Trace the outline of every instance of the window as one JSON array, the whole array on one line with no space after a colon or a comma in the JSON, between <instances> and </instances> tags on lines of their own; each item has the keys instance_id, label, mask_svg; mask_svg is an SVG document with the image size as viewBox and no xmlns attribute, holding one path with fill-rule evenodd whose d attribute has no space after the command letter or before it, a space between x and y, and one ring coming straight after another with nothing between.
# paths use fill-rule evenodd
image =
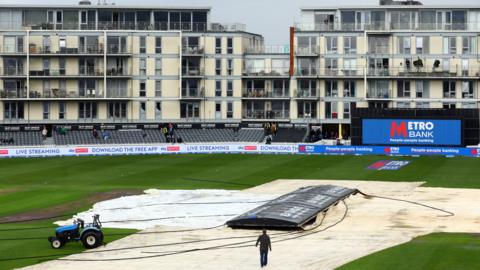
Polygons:
<instances>
[{"instance_id":1,"label":"window","mask_svg":"<svg viewBox=\"0 0 480 270\"><path fill-rule=\"evenodd\" d=\"M456 54L456 37L444 37L443 40L443 53L446 54Z\"/></svg>"},{"instance_id":2,"label":"window","mask_svg":"<svg viewBox=\"0 0 480 270\"><path fill-rule=\"evenodd\" d=\"M271 70L273 74L277 75L288 75L289 69L289 60L287 59L272 59L271 62Z\"/></svg>"},{"instance_id":3,"label":"window","mask_svg":"<svg viewBox=\"0 0 480 270\"><path fill-rule=\"evenodd\" d=\"M338 118L337 106L338 106L337 102L325 102L325 117L328 119L334 119Z\"/></svg>"},{"instance_id":4,"label":"window","mask_svg":"<svg viewBox=\"0 0 480 270\"><path fill-rule=\"evenodd\" d=\"M227 38L227 54L233 54L233 38Z\"/></svg>"},{"instance_id":5,"label":"window","mask_svg":"<svg viewBox=\"0 0 480 270\"><path fill-rule=\"evenodd\" d=\"M228 59L227 62L227 74L229 75L233 75L233 59Z\"/></svg>"},{"instance_id":6,"label":"window","mask_svg":"<svg viewBox=\"0 0 480 270\"><path fill-rule=\"evenodd\" d=\"M456 96L456 82L454 81L443 81L443 97L446 98L455 98Z\"/></svg>"},{"instance_id":7,"label":"window","mask_svg":"<svg viewBox=\"0 0 480 270\"><path fill-rule=\"evenodd\" d=\"M477 38L475 37L462 37L462 54L474 54L476 53L477 43L476 45Z\"/></svg>"},{"instance_id":8,"label":"window","mask_svg":"<svg viewBox=\"0 0 480 270\"><path fill-rule=\"evenodd\" d=\"M402 54L410 54L411 52L411 37L409 36L405 36L407 37L398 37L398 43L399 53Z\"/></svg>"},{"instance_id":9,"label":"window","mask_svg":"<svg viewBox=\"0 0 480 270\"><path fill-rule=\"evenodd\" d=\"M233 95L233 81L229 80L227 82L227 95L228 97L232 97Z\"/></svg>"},{"instance_id":10,"label":"window","mask_svg":"<svg viewBox=\"0 0 480 270\"><path fill-rule=\"evenodd\" d=\"M336 75L338 72L338 59L336 58L326 58L325 61L325 74L328 75Z\"/></svg>"},{"instance_id":11,"label":"window","mask_svg":"<svg viewBox=\"0 0 480 270\"><path fill-rule=\"evenodd\" d=\"M326 51L327 49L326 53L329 54L336 54L338 51L337 43L338 39L337 37L326 37L326 42L327 44Z\"/></svg>"},{"instance_id":12,"label":"window","mask_svg":"<svg viewBox=\"0 0 480 270\"><path fill-rule=\"evenodd\" d=\"M215 38L215 53L217 54L221 54L222 52L221 39L222 38L219 37Z\"/></svg>"},{"instance_id":13,"label":"window","mask_svg":"<svg viewBox=\"0 0 480 270\"><path fill-rule=\"evenodd\" d=\"M162 95L162 81L158 80L156 80L155 83L155 96L157 97L161 97Z\"/></svg>"},{"instance_id":14,"label":"window","mask_svg":"<svg viewBox=\"0 0 480 270\"><path fill-rule=\"evenodd\" d=\"M357 50L357 44L356 42L357 38L355 37L344 37L344 54L356 54Z\"/></svg>"},{"instance_id":15,"label":"window","mask_svg":"<svg viewBox=\"0 0 480 270\"><path fill-rule=\"evenodd\" d=\"M93 119L97 118L97 103L95 102L79 102L79 113L78 118L83 119Z\"/></svg>"},{"instance_id":16,"label":"window","mask_svg":"<svg viewBox=\"0 0 480 270\"><path fill-rule=\"evenodd\" d=\"M216 59L215 64L215 71L216 75L221 75L221 59Z\"/></svg>"},{"instance_id":17,"label":"window","mask_svg":"<svg viewBox=\"0 0 480 270\"><path fill-rule=\"evenodd\" d=\"M146 58L140 58L139 61L139 75L141 76L145 76L146 74Z\"/></svg>"},{"instance_id":18,"label":"window","mask_svg":"<svg viewBox=\"0 0 480 270\"><path fill-rule=\"evenodd\" d=\"M66 59L64 58L59 58L59 74L61 75L65 75L66 73Z\"/></svg>"},{"instance_id":19,"label":"window","mask_svg":"<svg viewBox=\"0 0 480 270\"><path fill-rule=\"evenodd\" d=\"M328 97L338 97L338 85L337 81L333 81L327 80L325 82L325 96Z\"/></svg>"},{"instance_id":20,"label":"window","mask_svg":"<svg viewBox=\"0 0 480 270\"><path fill-rule=\"evenodd\" d=\"M397 102L397 108L410 108L410 102Z\"/></svg>"},{"instance_id":21,"label":"window","mask_svg":"<svg viewBox=\"0 0 480 270\"><path fill-rule=\"evenodd\" d=\"M126 118L127 116L127 102L108 102L108 117L111 118Z\"/></svg>"},{"instance_id":22,"label":"window","mask_svg":"<svg viewBox=\"0 0 480 270\"><path fill-rule=\"evenodd\" d=\"M429 98L429 82L427 81L416 81L416 98Z\"/></svg>"},{"instance_id":23,"label":"window","mask_svg":"<svg viewBox=\"0 0 480 270\"><path fill-rule=\"evenodd\" d=\"M50 111L50 103L48 102L43 102L42 106L43 110L43 119L49 119Z\"/></svg>"},{"instance_id":24,"label":"window","mask_svg":"<svg viewBox=\"0 0 480 270\"><path fill-rule=\"evenodd\" d=\"M181 102L180 105L180 117L183 118L199 118L200 112L200 104L197 102Z\"/></svg>"},{"instance_id":25,"label":"window","mask_svg":"<svg viewBox=\"0 0 480 270\"><path fill-rule=\"evenodd\" d=\"M298 101L297 104L297 112L298 118L316 118L317 112L317 102L315 101Z\"/></svg>"},{"instance_id":26,"label":"window","mask_svg":"<svg viewBox=\"0 0 480 270\"><path fill-rule=\"evenodd\" d=\"M227 118L233 118L233 102L227 102Z\"/></svg>"},{"instance_id":27,"label":"window","mask_svg":"<svg viewBox=\"0 0 480 270\"><path fill-rule=\"evenodd\" d=\"M350 102L344 102L343 105L344 105L343 108L343 118L345 119L349 119L350 117Z\"/></svg>"},{"instance_id":28,"label":"window","mask_svg":"<svg viewBox=\"0 0 480 270\"><path fill-rule=\"evenodd\" d=\"M145 119L146 115L146 102L140 102L139 113L140 120L141 119Z\"/></svg>"},{"instance_id":29,"label":"window","mask_svg":"<svg viewBox=\"0 0 480 270\"><path fill-rule=\"evenodd\" d=\"M162 75L162 62L160 58L156 58L158 59L155 59L155 75L159 76Z\"/></svg>"},{"instance_id":30,"label":"window","mask_svg":"<svg viewBox=\"0 0 480 270\"><path fill-rule=\"evenodd\" d=\"M443 108L446 109L454 109L456 108L456 104L454 103L446 102L448 103L443 103Z\"/></svg>"},{"instance_id":31,"label":"window","mask_svg":"<svg viewBox=\"0 0 480 270\"><path fill-rule=\"evenodd\" d=\"M318 53L317 41L317 37L313 36L300 36L298 37L297 38L297 44L298 42L297 49L297 54L313 54Z\"/></svg>"},{"instance_id":32,"label":"window","mask_svg":"<svg viewBox=\"0 0 480 270\"><path fill-rule=\"evenodd\" d=\"M162 53L162 38L160 37L156 37L155 40L155 53L159 54Z\"/></svg>"},{"instance_id":33,"label":"window","mask_svg":"<svg viewBox=\"0 0 480 270\"><path fill-rule=\"evenodd\" d=\"M141 54L145 54L146 52L146 38L145 36L141 36L140 38L139 47L139 53Z\"/></svg>"},{"instance_id":34,"label":"window","mask_svg":"<svg viewBox=\"0 0 480 270\"><path fill-rule=\"evenodd\" d=\"M345 57L344 62L344 64L343 71L345 75L355 75L357 71L357 60L355 59L346 59Z\"/></svg>"},{"instance_id":35,"label":"window","mask_svg":"<svg viewBox=\"0 0 480 270\"><path fill-rule=\"evenodd\" d=\"M298 84L297 97L316 97L317 95L317 84L316 80L298 80L297 82Z\"/></svg>"},{"instance_id":36,"label":"window","mask_svg":"<svg viewBox=\"0 0 480 270\"><path fill-rule=\"evenodd\" d=\"M474 85L472 81L463 81L461 82L462 92L462 98L474 98Z\"/></svg>"},{"instance_id":37,"label":"window","mask_svg":"<svg viewBox=\"0 0 480 270\"><path fill-rule=\"evenodd\" d=\"M160 119L161 117L161 110L162 112L161 102L156 102L155 105L155 117L156 119Z\"/></svg>"},{"instance_id":38,"label":"window","mask_svg":"<svg viewBox=\"0 0 480 270\"><path fill-rule=\"evenodd\" d=\"M409 98L410 96L410 81L398 80L397 83L397 97L404 98Z\"/></svg>"},{"instance_id":39,"label":"window","mask_svg":"<svg viewBox=\"0 0 480 270\"><path fill-rule=\"evenodd\" d=\"M65 36L60 36L59 39L59 45L60 53L66 53L67 49L66 38Z\"/></svg>"},{"instance_id":40,"label":"window","mask_svg":"<svg viewBox=\"0 0 480 270\"><path fill-rule=\"evenodd\" d=\"M66 106L65 102L60 102L58 103L59 105L59 119L65 119L66 117Z\"/></svg>"},{"instance_id":41,"label":"window","mask_svg":"<svg viewBox=\"0 0 480 270\"><path fill-rule=\"evenodd\" d=\"M344 83L344 89L343 93L344 97L355 97L356 95L356 88L355 81L353 80L345 80Z\"/></svg>"},{"instance_id":42,"label":"window","mask_svg":"<svg viewBox=\"0 0 480 270\"><path fill-rule=\"evenodd\" d=\"M51 51L51 41L50 36L46 35L44 36L43 37L42 43L43 45L43 50L40 50L46 53L50 53Z\"/></svg>"},{"instance_id":43,"label":"window","mask_svg":"<svg viewBox=\"0 0 480 270\"><path fill-rule=\"evenodd\" d=\"M143 80L139 82L139 96L142 97L146 97L146 81Z\"/></svg>"},{"instance_id":44,"label":"window","mask_svg":"<svg viewBox=\"0 0 480 270\"><path fill-rule=\"evenodd\" d=\"M222 91L221 86L221 82L222 81L218 80L216 81L215 82L215 96L217 97L221 97Z\"/></svg>"},{"instance_id":45,"label":"window","mask_svg":"<svg viewBox=\"0 0 480 270\"><path fill-rule=\"evenodd\" d=\"M4 102L4 119L23 119L24 117L24 103L22 102Z\"/></svg>"},{"instance_id":46,"label":"window","mask_svg":"<svg viewBox=\"0 0 480 270\"><path fill-rule=\"evenodd\" d=\"M461 62L461 66L462 64L461 68L462 76L468 76L469 74L469 59L462 59Z\"/></svg>"},{"instance_id":47,"label":"window","mask_svg":"<svg viewBox=\"0 0 480 270\"><path fill-rule=\"evenodd\" d=\"M416 54L428 54L429 52L429 37L416 37Z\"/></svg>"}]
</instances>

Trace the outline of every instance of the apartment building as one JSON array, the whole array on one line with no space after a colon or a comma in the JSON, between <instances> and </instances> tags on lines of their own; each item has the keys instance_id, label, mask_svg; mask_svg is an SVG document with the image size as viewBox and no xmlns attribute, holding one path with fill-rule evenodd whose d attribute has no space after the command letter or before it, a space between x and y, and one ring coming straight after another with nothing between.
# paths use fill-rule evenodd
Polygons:
<instances>
[{"instance_id":1,"label":"apartment building","mask_svg":"<svg viewBox=\"0 0 480 270\"><path fill-rule=\"evenodd\" d=\"M301 21L290 28L291 44L284 46L264 46L263 37L246 31L246 25L211 23L209 7L144 7L100 5L41 6L0 5L0 118L2 124L87 123L144 123L157 122L246 123L272 121L301 125L317 124L348 137L351 107L400 108L478 108L479 101L480 59L480 6L424 6L415 1L401 2L383 1L377 6L353 6L325 8L302 8Z\"/></svg>"},{"instance_id":2,"label":"apartment building","mask_svg":"<svg viewBox=\"0 0 480 270\"><path fill-rule=\"evenodd\" d=\"M245 25L210 23L210 7L143 7L108 5L90 5L55 6L30 6L0 5L0 118L3 124L109 123L188 122L203 121L240 122L242 117L242 75L244 47L259 46L263 41L262 36L245 32Z\"/></svg>"},{"instance_id":3,"label":"apartment building","mask_svg":"<svg viewBox=\"0 0 480 270\"><path fill-rule=\"evenodd\" d=\"M417 2L400 2L382 1L380 6L360 6L321 8L305 8L301 10L302 15L301 22L295 24L295 73L292 79L292 88L296 88L297 105L292 105L292 121L301 121L305 119L305 113L310 107L310 112L308 116L327 127L330 125L334 130L343 124L348 127L351 106L382 108L479 108L480 59L479 54L480 45L478 41L480 34L480 7L454 6L424 6Z\"/></svg>"}]
</instances>

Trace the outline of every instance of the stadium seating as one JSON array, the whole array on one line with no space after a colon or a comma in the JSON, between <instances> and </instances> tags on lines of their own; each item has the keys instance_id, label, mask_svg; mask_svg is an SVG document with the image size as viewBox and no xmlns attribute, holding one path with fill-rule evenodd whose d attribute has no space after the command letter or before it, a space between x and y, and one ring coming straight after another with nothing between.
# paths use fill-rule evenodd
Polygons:
<instances>
[{"instance_id":1,"label":"stadium seating","mask_svg":"<svg viewBox=\"0 0 480 270\"><path fill-rule=\"evenodd\" d=\"M23 146L38 145L42 145L43 143L42 136L40 131L23 131L21 132L0 132L0 146ZM13 143L10 142L11 137L13 139ZM2 141L6 140L6 142Z\"/></svg>"},{"instance_id":2,"label":"stadium seating","mask_svg":"<svg viewBox=\"0 0 480 270\"><path fill-rule=\"evenodd\" d=\"M272 142L299 142L303 142L307 134L306 133L306 129L279 129L275 135L274 134Z\"/></svg>"},{"instance_id":3,"label":"stadium seating","mask_svg":"<svg viewBox=\"0 0 480 270\"><path fill-rule=\"evenodd\" d=\"M105 140L102 135L101 131L98 131L98 138L94 138L91 131L86 130L74 131L68 131L65 135L54 133L54 140L57 145L78 145L101 144L133 144L156 143L165 143L166 141L163 135L159 130L141 130L136 129L132 130L107 130L110 136Z\"/></svg>"},{"instance_id":4,"label":"stadium seating","mask_svg":"<svg viewBox=\"0 0 480 270\"><path fill-rule=\"evenodd\" d=\"M243 142L262 142L264 138L264 130L261 128L243 128L238 131L236 141Z\"/></svg>"}]
</instances>

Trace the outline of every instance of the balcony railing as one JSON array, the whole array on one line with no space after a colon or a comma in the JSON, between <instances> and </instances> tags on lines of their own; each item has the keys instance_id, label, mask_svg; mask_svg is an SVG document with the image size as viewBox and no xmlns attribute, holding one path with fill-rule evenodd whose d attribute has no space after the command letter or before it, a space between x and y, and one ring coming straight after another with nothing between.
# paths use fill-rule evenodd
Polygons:
<instances>
[{"instance_id":1,"label":"balcony railing","mask_svg":"<svg viewBox=\"0 0 480 270\"><path fill-rule=\"evenodd\" d=\"M79 75L84 76L102 76L104 75L103 70L95 67L84 67L80 66L79 71Z\"/></svg>"},{"instance_id":2,"label":"balcony railing","mask_svg":"<svg viewBox=\"0 0 480 270\"><path fill-rule=\"evenodd\" d=\"M71 55L80 54L103 54L103 47L98 45L86 46L82 46L77 48L63 47L54 49L50 46L38 46L34 44L30 44L29 49L30 54L34 54L32 55L39 54L73 54Z\"/></svg>"},{"instance_id":3,"label":"balcony railing","mask_svg":"<svg viewBox=\"0 0 480 270\"><path fill-rule=\"evenodd\" d=\"M242 95L243 97L248 98L289 98L289 89L285 89L281 88L283 89L274 89L270 90L264 89L244 89Z\"/></svg>"},{"instance_id":4,"label":"balcony railing","mask_svg":"<svg viewBox=\"0 0 480 270\"><path fill-rule=\"evenodd\" d=\"M366 30L370 31L387 30L441 30L454 31L467 30L476 31L480 30L478 23L438 23L413 23L415 22L407 23L386 23L386 21L373 21L369 23L354 23L334 22L330 22L311 24L296 23L295 27L297 31L323 31L327 32L332 31L362 31Z\"/></svg>"},{"instance_id":5,"label":"balcony railing","mask_svg":"<svg viewBox=\"0 0 480 270\"><path fill-rule=\"evenodd\" d=\"M318 97L316 89L297 89L295 92L295 97L300 98L314 98Z\"/></svg>"},{"instance_id":6,"label":"balcony railing","mask_svg":"<svg viewBox=\"0 0 480 270\"><path fill-rule=\"evenodd\" d=\"M365 67L360 67L338 68L318 68L316 67L304 68L301 67L296 70L296 76L319 76L317 77L326 76L360 76L364 75L365 71Z\"/></svg>"},{"instance_id":7,"label":"balcony railing","mask_svg":"<svg viewBox=\"0 0 480 270\"><path fill-rule=\"evenodd\" d=\"M289 110L272 110L268 111L264 110L244 110L243 113L243 118L248 119L285 119L290 117L289 112Z\"/></svg>"},{"instance_id":8,"label":"balcony railing","mask_svg":"<svg viewBox=\"0 0 480 270\"><path fill-rule=\"evenodd\" d=\"M270 69L272 70L262 69L264 68L255 69L253 68L245 69L243 73L244 76L268 76L266 77L275 76L289 76L289 68L287 67L279 67L275 68Z\"/></svg>"},{"instance_id":9,"label":"balcony railing","mask_svg":"<svg viewBox=\"0 0 480 270\"><path fill-rule=\"evenodd\" d=\"M204 96L204 88L182 88L182 98L203 98Z\"/></svg>"},{"instance_id":10,"label":"balcony railing","mask_svg":"<svg viewBox=\"0 0 480 270\"><path fill-rule=\"evenodd\" d=\"M26 98L27 94L27 91L25 90L0 90L0 98L4 99L15 98Z\"/></svg>"},{"instance_id":11,"label":"balcony railing","mask_svg":"<svg viewBox=\"0 0 480 270\"><path fill-rule=\"evenodd\" d=\"M367 98L376 99L389 99L393 97L391 89L368 89L367 92L366 96Z\"/></svg>"},{"instance_id":12,"label":"balcony railing","mask_svg":"<svg viewBox=\"0 0 480 270\"><path fill-rule=\"evenodd\" d=\"M29 93L29 98L35 99L50 98L102 98L103 96L101 90L93 89L79 89L74 91L70 91L65 89L50 88L52 89L36 90L31 90Z\"/></svg>"},{"instance_id":13,"label":"balcony railing","mask_svg":"<svg viewBox=\"0 0 480 270\"><path fill-rule=\"evenodd\" d=\"M320 53L320 49L318 46L300 47L297 46L295 49L295 54L298 55L316 55Z\"/></svg>"},{"instance_id":14,"label":"balcony railing","mask_svg":"<svg viewBox=\"0 0 480 270\"><path fill-rule=\"evenodd\" d=\"M187 69L183 68L182 71L182 76L187 76L185 77L192 76L203 76L204 74L204 70L199 68L189 68Z\"/></svg>"},{"instance_id":15,"label":"balcony railing","mask_svg":"<svg viewBox=\"0 0 480 270\"><path fill-rule=\"evenodd\" d=\"M127 46L121 46L114 44L110 44L108 45L107 46L107 54L127 54L132 53L128 50Z\"/></svg>"},{"instance_id":16,"label":"balcony railing","mask_svg":"<svg viewBox=\"0 0 480 270\"><path fill-rule=\"evenodd\" d=\"M5 76L26 76L25 72L23 67L9 67L1 69L0 68L1 73L0 75Z\"/></svg>"},{"instance_id":17,"label":"balcony railing","mask_svg":"<svg viewBox=\"0 0 480 270\"><path fill-rule=\"evenodd\" d=\"M0 46L0 52L4 54L24 54L26 53L23 47L24 46L17 47L19 46L12 46L8 45L6 46Z\"/></svg>"},{"instance_id":18,"label":"balcony railing","mask_svg":"<svg viewBox=\"0 0 480 270\"><path fill-rule=\"evenodd\" d=\"M256 46L246 47L245 49L245 53L248 54L288 54L290 53L290 49L289 45L273 45L269 46Z\"/></svg>"},{"instance_id":19,"label":"balcony railing","mask_svg":"<svg viewBox=\"0 0 480 270\"><path fill-rule=\"evenodd\" d=\"M127 70L127 68L123 67L113 67L111 68L107 68L106 73L107 76L128 76L130 75Z\"/></svg>"},{"instance_id":20,"label":"balcony railing","mask_svg":"<svg viewBox=\"0 0 480 270\"><path fill-rule=\"evenodd\" d=\"M107 98L126 98L130 97L129 92L127 88L107 88Z\"/></svg>"},{"instance_id":21,"label":"balcony railing","mask_svg":"<svg viewBox=\"0 0 480 270\"><path fill-rule=\"evenodd\" d=\"M204 50L203 47L199 46L182 46L182 53L188 55L200 55L204 54Z\"/></svg>"},{"instance_id":22,"label":"balcony railing","mask_svg":"<svg viewBox=\"0 0 480 270\"><path fill-rule=\"evenodd\" d=\"M476 78L480 77L480 67L471 67L467 69L463 69L461 66L457 66L447 70L443 70L441 67L437 68L427 67L413 67L409 68L403 67L376 68L368 68L368 76L376 76L383 77L381 76L396 77L429 77L438 78L469 77Z\"/></svg>"}]
</instances>

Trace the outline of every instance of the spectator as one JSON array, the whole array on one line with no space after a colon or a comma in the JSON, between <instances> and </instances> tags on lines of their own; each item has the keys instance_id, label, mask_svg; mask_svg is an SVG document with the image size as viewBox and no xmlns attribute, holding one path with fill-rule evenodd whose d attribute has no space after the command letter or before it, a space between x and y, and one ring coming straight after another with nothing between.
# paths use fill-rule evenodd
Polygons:
<instances>
[{"instance_id":1,"label":"spectator","mask_svg":"<svg viewBox=\"0 0 480 270\"><path fill-rule=\"evenodd\" d=\"M179 136L177 139L177 143L183 143L183 139Z\"/></svg>"},{"instance_id":2,"label":"spectator","mask_svg":"<svg viewBox=\"0 0 480 270\"><path fill-rule=\"evenodd\" d=\"M42 131L42 137L44 141L46 139L48 134L48 130L47 129L45 125Z\"/></svg>"},{"instance_id":3,"label":"spectator","mask_svg":"<svg viewBox=\"0 0 480 270\"><path fill-rule=\"evenodd\" d=\"M168 142L168 130L166 126L163 126L161 130L165 138L165 141Z\"/></svg>"},{"instance_id":4,"label":"spectator","mask_svg":"<svg viewBox=\"0 0 480 270\"><path fill-rule=\"evenodd\" d=\"M98 139L99 135L97 130L94 128L92 132L92 136L96 139Z\"/></svg>"},{"instance_id":5,"label":"spectator","mask_svg":"<svg viewBox=\"0 0 480 270\"><path fill-rule=\"evenodd\" d=\"M147 133L144 131L143 130L142 137L144 140L147 136Z\"/></svg>"},{"instance_id":6,"label":"spectator","mask_svg":"<svg viewBox=\"0 0 480 270\"><path fill-rule=\"evenodd\" d=\"M104 140L106 141L107 140L110 138L110 133L109 132L105 130L106 131L103 131L102 135Z\"/></svg>"}]
</instances>

